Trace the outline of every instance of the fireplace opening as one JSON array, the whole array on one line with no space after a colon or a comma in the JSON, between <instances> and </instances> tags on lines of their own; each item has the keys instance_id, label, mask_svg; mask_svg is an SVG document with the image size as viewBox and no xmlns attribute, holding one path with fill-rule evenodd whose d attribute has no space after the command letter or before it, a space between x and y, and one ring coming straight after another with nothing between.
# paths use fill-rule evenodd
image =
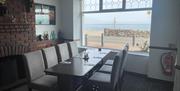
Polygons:
<instances>
[{"instance_id":1,"label":"fireplace opening","mask_svg":"<svg viewBox=\"0 0 180 91\"><path fill-rule=\"evenodd\" d=\"M21 55L15 55L17 56L12 56L4 57L0 58L0 90L3 89L9 89L14 87L20 84L25 83L26 74L25 71L24 63L23 59Z\"/></svg>"}]
</instances>

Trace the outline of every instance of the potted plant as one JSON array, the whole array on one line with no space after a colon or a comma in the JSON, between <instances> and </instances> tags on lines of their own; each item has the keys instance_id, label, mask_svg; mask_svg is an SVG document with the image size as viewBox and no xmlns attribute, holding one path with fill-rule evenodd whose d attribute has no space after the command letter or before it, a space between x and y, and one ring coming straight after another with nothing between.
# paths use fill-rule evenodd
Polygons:
<instances>
[{"instance_id":1,"label":"potted plant","mask_svg":"<svg viewBox=\"0 0 180 91\"><path fill-rule=\"evenodd\" d=\"M6 0L0 0L0 16L4 16L6 13L7 7L5 6Z\"/></svg>"}]
</instances>

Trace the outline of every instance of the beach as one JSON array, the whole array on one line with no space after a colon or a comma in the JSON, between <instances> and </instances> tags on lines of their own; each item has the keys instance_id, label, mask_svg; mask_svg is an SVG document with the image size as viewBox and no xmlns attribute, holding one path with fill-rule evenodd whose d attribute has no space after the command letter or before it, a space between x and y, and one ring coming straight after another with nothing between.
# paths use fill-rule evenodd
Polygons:
<instances>
[{"instance_id":1,"label":"beach","mask_svg":"<svg viewBox=\"0 0 180 91\"><path fill-rule=\"evenodd\" d=\"M107 48L118 49L122 49L127 42L129 45L130 51L143 51L147 52L148 50L149 42L150 38L151 37L147 35L150 35L149 32L145 32L139 31L128 30L128 33L127 30L118 30L108 29L104 29L104 31L90 30L84 30L83 33L83 39L85 43L82 43L87 46L98 47ZM132 32L136 34L136 36L132 36ZM119 34L116 33L119 32ZM106 30L106 34L105 31L105 30Z\"/></svg>"}]
</instances>

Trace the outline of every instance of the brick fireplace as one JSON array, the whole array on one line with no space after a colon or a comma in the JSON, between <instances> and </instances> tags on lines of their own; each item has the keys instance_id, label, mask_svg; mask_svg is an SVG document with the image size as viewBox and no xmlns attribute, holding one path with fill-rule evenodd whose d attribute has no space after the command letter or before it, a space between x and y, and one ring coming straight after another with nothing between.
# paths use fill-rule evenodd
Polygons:
<instances>
[{"instance_id":1,"label":"brick fireplace","mask_svg":"<svg viewBox=\"0 0 180 91\"><path fill-rule=\"evenodd\" d=\"M27 7L26 0L7 0L7 2L5 4L6 8L7 6L7 11L5 15L4 16L0 16L0 57L15 55L24 54L22 53L27 52L33 50L35 46L34 47L35 39L35 18L34 7L29 7L30 9L30 11L27 11L26 7Z\"/></svg>"},{"instance_id":2,"label":"brick fireplace","mask_svg":"<svg viewBox=\"0 0 180 91\"><path fill-rule=\"evenodd\" d=\"M1 87L11 85L11 83L13 83L24 77L25 71L23 70L24 68L23 60L20 58L23 56L20 56L24 53L35 50L36 49L35 42L36 44L35 27L35 17L33 0L6 0L5 4L3 5L7 8L6 13L0 16L0 67L0 89L1 91Z\"/></svg>"}]
</instances>

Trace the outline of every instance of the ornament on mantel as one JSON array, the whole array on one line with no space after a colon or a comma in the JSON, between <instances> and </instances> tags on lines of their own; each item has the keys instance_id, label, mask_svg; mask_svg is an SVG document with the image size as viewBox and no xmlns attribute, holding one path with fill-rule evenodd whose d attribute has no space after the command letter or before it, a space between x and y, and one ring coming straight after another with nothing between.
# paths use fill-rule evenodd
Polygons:
<instances>
[{"instance_id":1,"label":"ornament on mantel","mask_svg":"<svg viewBox=\"0 0 180 91\"><path fill-rule=\"evenodd\" d=\"M12 15L10 18L11 18L11 22L14 23L16 22L16 17Z\"/></svg>"},{"instance_id":2,"label":"ornament on mantel","mask_svg":"<svg viewBox=\"0 0 180 91\"><path fill-rule=\"evenodd\" d=\"M0 16L4 16L5 15L7 10L7 6L4 4L6 4L6 0L0 0Z\"/></svg>"},{"instance_id":3,"label":"ornament on mantel","mask_svg":"<svg viewBox=\"0 0 180 91\"><path fill-rule=\"evenodd\" d=\"M4 5L6 2L6 0L0 0L0 4Z\"/></svg>"}]
</instances>

